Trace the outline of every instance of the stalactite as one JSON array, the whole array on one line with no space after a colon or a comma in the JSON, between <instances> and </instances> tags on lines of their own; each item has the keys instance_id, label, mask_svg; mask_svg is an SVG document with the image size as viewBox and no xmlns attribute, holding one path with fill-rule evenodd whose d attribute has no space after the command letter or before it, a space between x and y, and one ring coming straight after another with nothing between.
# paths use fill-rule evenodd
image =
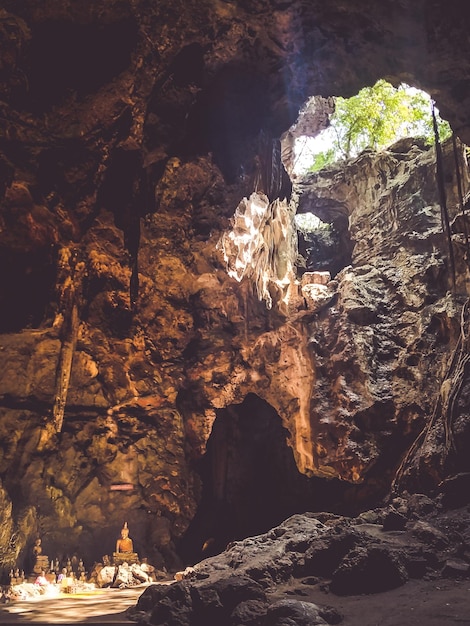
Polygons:
<instances>
[{"instance_id":1,"label":"stalactite","mask_svg":"<svg viewBox=\"0 0 470 626\"><path fill-rule=\"evenodd\" d=\"M219 246L223 251L229 275L239 282L245 277L252 281L259 300L264 300L269 310L273 305L273 300L269 285L275 284L284 296L290 283L294 278L294 262L297 256L296 239L294 235L293 213L289 204L285 201L276 200L270 203L264 194L254 193L248 198L244 198L239 205L232 220L233 228L220 239Z\"/></svg>"},{"instance_id":2,"label":"stalactite","mask_svg":"<svg viewBox=\"0 0 470 626\"><path fill-rule=\"evenodd\" d=\"M256 180L255 191L261 192L267 195L270 200L273 201L278 198L289 198L291 193L291 186L290 179L281 160L281 143L279 139L275 138L274 139L265 132L261 132L258 139L258 158L257 156L258 170Z\"/></svg>"},{"instance_id":3,"label":"stalactite","mask_svg":"<svg viewBox=\"0 0 470 626\"><path fill-rule=\"evenodd\" d=\"M218 246L223 251L228 273L239 282L245 277L251 279L259 301L264 300L268 309L273 307L273 291L278 304L282 306L280 300L288 299L288 285L295 280L294 263L297 257L297 240L293 209L289 202L291 191L291 182L281 158L281 143L279 139L274 139L267 133L261 131L258 138L258 153L256 159L257 166L254 181L254 191L249 198L242 198L232 219L232 230L222 236Z\"/></svg>"},{"instance_id":4,"label":"stalactite","mask_svg":"<svg viewBox=\"0 0 470 626\"><path fill-rule=\"evenodd\" d=\"M80 320L79 315L79 303L81 295L81 287L84 264L77 260L76 251L64 247L59 254L59 280L62 280L59 290L60 297L59 302L59 313L62 322L60 331L61 345L56 373L54 402L52 412L52 421L55 432L61 432L63 424L66 403L72 369L73 357L75 351Z\"/></svg>"}]
</instances>

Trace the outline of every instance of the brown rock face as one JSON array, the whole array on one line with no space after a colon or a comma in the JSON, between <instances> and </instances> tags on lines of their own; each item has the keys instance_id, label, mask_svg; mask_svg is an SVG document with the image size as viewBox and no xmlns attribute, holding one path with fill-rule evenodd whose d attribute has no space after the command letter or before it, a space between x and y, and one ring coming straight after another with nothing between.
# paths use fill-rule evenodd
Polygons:
<instances>
[{"instance_id":1,"label":"brown rock face","mask_svg":"<svg viewBox=\"0 0 470 626\"><path fill-rule=\"evenodd\" d=\"M290 182L280 162L281 151L288 170L294 121L309 98L317 95L315 129L323 126L334 95L347 96L380 77L412 83L429 91L462 140L470 142L468 24L458 2L387 2L350 6L340 1L107 1L67 3L4 0L0 13L0 261L0 412L2 529L0 548L1 566L25 563L37 533L50 557L80 554L90 563L111 551L124 521L128 522L136 552L170 568L179 566L178 547L202 500L229 512L241 507L240 522L230 535L261 530L271 521L263 515L249 524L250 499L242 498L251 479L265 471L254 459L273 449L287 476L271 514L275 523L294 510L338 506L348 482L364 485L358 502L351 502L359 488L351 487L348 506L385 492L400 461L429 419L436 426L416 443L415 467L409 458L400 476L411 484L434 485L440 478L470 470L463 454L469 437L466 404L465 340L454 364L448 360L458 343L467 272L462 236L465 222L455 197L455 169L447 152L446 188L455 239L456 290L452 296L448 254L441 232L433 153L415 145L362 156L342 168L320 174L294 190L302 211L311 210L336 225L353 259L328 285L303 287L295 280L295 236ZM254 484L272 495L271 471ZM256 242L248 257L239 254L248 241ZM199 540L212 529L203 525L194 531ZM244 458L249 437L260 440ZM216 517L206 508L197 516ZM300 118L297 131L309 125ZM260 210L248 208L251 197Z\"/></svg>"},{"instance_id":2,"label":"brown rock face","mask_svg":"<svg viewBox=\"0 0 470 626\"><path fill-rule=\"evenodd\" d=\"M444 164L449 182L446 192L448 208L454 221L454 261L458 269L455 297L451 297L452 281L447 243L442 231L440 208L435 192L435 151L414 145L404 154L401 142L382 153L364 153L348 164L320 172L299 183L299 209L313 211L326 221L341 224L347 216L352 247L352 265L345 268L336 276L337 300L309 324L316 371L316 388L312 400L312 414L319 458L319 471L329 471L354 481L362 479L372 465L377 464L375 471L393 471L394 464L386 469L384 459L391 451L397 463L400 449L406 450L410 437L432 412L436 397L432 381L442 382L448 365L449 347L457 345L460 328L461 304L466 297L466 275L464 235L457 227L457 216L460 211L458 198L454 195L455 166L451 146L446 147Z\"/></svg>"}]
</instances>

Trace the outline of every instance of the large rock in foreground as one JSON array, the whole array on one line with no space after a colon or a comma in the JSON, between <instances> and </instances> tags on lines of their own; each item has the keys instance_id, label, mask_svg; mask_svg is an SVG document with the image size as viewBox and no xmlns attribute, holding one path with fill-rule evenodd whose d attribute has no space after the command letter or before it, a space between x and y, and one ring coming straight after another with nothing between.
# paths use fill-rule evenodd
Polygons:
<instances>
[{"instance_id":1,"label":"large rock in foreground","mask_svg":"<svg viewBox=\"0 0 470 626\"><path fill-rule=\"evenodd\" d=\"M443 530L468 526L469 512L465 508L442 513L439 504L422 495L414 495L407 500L399 498L386 508L369 511L354 519L324 513L295 515L267 533L232 544L222 554L204 561L177 575L177 582L170 585L152 585L141 596L135 608L129 609L129 617L135 621L163 626L180 626L218 624L261 626L338 623L342 618L332 607L319 607L311 603L290 599L279 599L278 587L300 579L305 585L320 584L331 591L329 602L334 605L334 595L370 594L390 590L406 583L409 578L444 575L450 577L465 576L469 568L469 559L461 559L462 551L470 550L470 535L450 532L446 537Z\"/></svg>"}]
</instances>

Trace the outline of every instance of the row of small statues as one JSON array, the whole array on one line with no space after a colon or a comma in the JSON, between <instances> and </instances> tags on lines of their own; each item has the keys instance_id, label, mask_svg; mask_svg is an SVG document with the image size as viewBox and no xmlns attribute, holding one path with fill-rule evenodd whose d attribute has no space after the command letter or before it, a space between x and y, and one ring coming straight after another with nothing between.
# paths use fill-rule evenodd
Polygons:
<instances>
[{"instance_id":1,"label":"row of small statues","mask_svg":"<svg viewBox=\"0 0 470 626\"><path fill-rule=\"evenodd\" d=\"M75 576L80 579L84 579L86 572L83 560L75 555L67 558L66 562L61 564L58 558L49 561L49 557L42 554L42 543L39 537L35 542L33 549L33 574L38 575L44 572L48 572L59 577L60 575ZM125 562L130 564L138 562L138 554L133 551L133 542L129 535L129 530L127 522L125 522L120 533L120 537L116 543L116 549L113 555L113 564L119 565ZM10 571L10 580L15 579L22 582L25 580L24 572L16 571Z\"/></svg>"},{"instance_id":2,"label":"row of small statues","mask_svg":"<svg viewBox=\"0 0 470 626\"><path fill-rule=\"evenodd\" d=\"M53 582L51 583L59 582L64 578L69 578L73 580L77 580L86 581L86 572L84 568L75 572L64 567L58 571L50 569L48 574L49 580L46 579L46 571L42 570L36 575L35 573L33 577L38 584L42 584L42 579L47 582ZM28 578L25 574L24 570L20 570L17 568L16 570L11 569L9 576L10 586L14 585L18 585L29 581L33 582L30 577Z\"/></svg>"},{"instance_id":3,"label":"row of small statues","mask_svg":"<svg viewBox=\"0 0 470 626\"><path fill-rule=\"evenodd\" d=\"M26 579L24 570L19 570L18 568L15 570L11 569L10 574L9 572L10 585L14 585L23 583Z\"/></svg>"},{"instance_id":4,"label":"row of small statues","mask_svg":"<svg viewBox=\"0 0 470 626\"><path fill-rule=\"evenodd\" d=\"M60 562L59 558L51 559L49 562L49 557L42 554L41 539L38 538L35 543L33 550L34 563L33 564L33 574L38 574L44 571L57 575L65 573L69 576L73 574L79 576L83 573L85 573L85 566L82 558L79 558L75 555L71 557L67 557L65 561Z\"/></svg>"}]
</instances>

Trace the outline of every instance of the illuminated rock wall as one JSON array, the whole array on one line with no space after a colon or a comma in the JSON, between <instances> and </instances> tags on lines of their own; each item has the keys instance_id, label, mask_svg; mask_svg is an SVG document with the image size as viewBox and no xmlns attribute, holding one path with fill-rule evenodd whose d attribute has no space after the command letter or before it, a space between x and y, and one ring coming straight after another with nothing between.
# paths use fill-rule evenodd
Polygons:
<instances>
[{"instance_id":1,"label":"illuminated rock wall","mask_svg":"<svg viewBox=\"0 0 470 626\"><path fill-rule=\"evenodd\" d=\"M439 387L448 378L452 350L458 346L461 324L462 304L468 296L468 269L466 264L465 223L456 189L456 168L451 142L446 144L444 152L447 206L453 226L453 255L457 273L454 287L448 242L442 225L436 176L435 151L412 141L403 141L378 154L366 152L350 162L312 175L298 184L300 210L314 212L327 222L347 215L352 245L352 264L337 275L337 301L308 325L316 372L316 380L312 401L312 416L321 472L322 466L352 480L360 480L366 475L392 475L400 459L400 453L429 421L439 398ZM445 453L438 461L439 453L427 450L434 477L443 471ZM468 189L468 171L460 147L464 191ZM385 458L392 464L384 468Z\"/></svg>"},{"instance_id":2,"label":"illuminated rock wall","mask_svg":"<svg viewBox=\"0 0 470 626\"><path fill-rule=\"evenodd\" d=\"M350 211L357 265L329 288L338 302L325 300L325 308L307 308L297 284L291 293L271 280L266 286L274 305L268 309L248 276L239 283L228 275L218 242L231 231L234 212L256 190L274 201L289 194L276 160L268 161L310 95L349 95L382 76L427 88L462 139L469 139L469 44L466 20L447 3L381 2L363 9L340 2L244 0L235 3L192 0L64 3L4 0L0 12L0 128L0 348L1 476L6 510L12 502L12 530L1 538L3 563L9 567L26 555L39 532L47 555L79 551L89 562L111 550L124 520L128 522L137 552L158 563L177 568L176 545L195 515L201 490L192 463L203 454L217 410L242 402L249 392L260 396L278 413L299 467L303 472L359 480L372 466L388 475L425 420L435 398L435 384L412 367L423 358L437 377L458 332L458 311L443 297L449 286L439 239L434 257L426 251L400 280L409 255L395 250L396 266L383 272L377 257L369 263L367 253L388 240L364 230L376 215ZM290 253L283 254L270 243L292 243L274 233L263 260L277 280L289 276ZM428 250L421 217L410 240ZM336 172L340 192L346 196L344 174ZM467 271L459 260L459 294ZM395 222L393 202L383 228ZM383 436L391 427L396 448ZM287 212L278 222L287 234ZM367 182L361 178L356 187L367 193ZM408 394L421 403L406 407ZM380 438L372 412L381 419Z\"/></svg>"},{"instance_id":3,"label":"illuminated rock wall","mask_svg":"<svg viewBox=\"0 0 470 626\"><path fill-rule=\"evenodd\" d=\"M240 282L244 277L253 284L259 300L264 300L268 309L273 307L273 293L277 307L285 314L289 309L289 297L296 287L291 285L296 279L294 263L297 257L297 237L293 217L295 213L295 207L289 205L287 201L276 200L270 203L266 196L255 192L248 198L244 198L238 206L233 217L231 230L222 236L219 245L223 252L229 276Z\"/></svg>"}]
</instances>

